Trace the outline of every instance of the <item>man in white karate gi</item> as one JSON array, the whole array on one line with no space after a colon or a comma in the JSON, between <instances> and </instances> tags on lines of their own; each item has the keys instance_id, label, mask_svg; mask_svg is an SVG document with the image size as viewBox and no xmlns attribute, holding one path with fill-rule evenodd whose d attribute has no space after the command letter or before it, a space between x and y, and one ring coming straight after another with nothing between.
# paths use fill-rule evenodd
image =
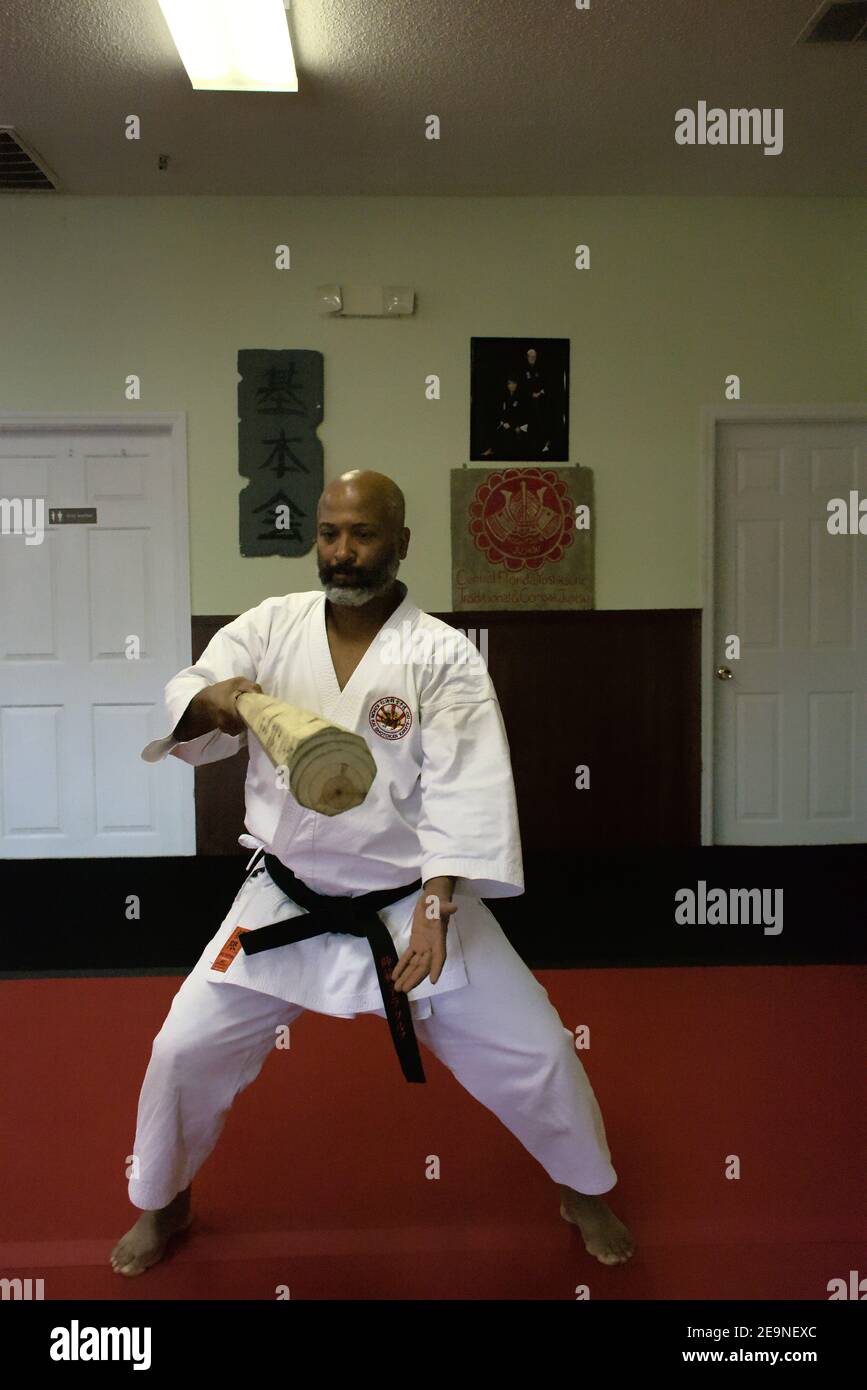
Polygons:
<instances>
[{"instance_id":1,"label":"man in white karate gi","mask_svg":"<svg viewBox=\"0 0 867 1390\"><path fill-rule=\"evenodd\" d=\"M325 487L316 516L319 575L324 590L268 598L217 632L197 663L172 678L165 691L173 733L146 751L153 761L170 753L196 766L249 748L244 845L256 850L246 879L228 915L178 992L154 1044L139 1103L128 1196L143 1213L111 1253L112 1268L125 1275L138 1275L161 1259L170 1237L191 1223L191 1180L216 1144L233 1100L259 1073L281 1027L308 1010L345 1017L399 1010L412 1018L408 1028L480 1102L498 1116L559 1186L561 1215L580 1228L587 1250L605 1264L625 1262L636 1248L629 1232L600 1197L616 1184L600 1110L568 1029L481 899L523 893L522 859L509 750L498 701L484 662L465 636L417 608L396 575L410 545L402 492L380 473L353 471ZM378 768L363 804L331 818L300 807L234 707L236 694L258 689L364 736ZM286 887L286 870L315 894L343 898L411 886L379 912L395 947L397 966L379 975L369 939L337 930L248 954L242 942L259 928L303 917L304 910L272 878L263 855Z\"/></svg>"}]
</instances>

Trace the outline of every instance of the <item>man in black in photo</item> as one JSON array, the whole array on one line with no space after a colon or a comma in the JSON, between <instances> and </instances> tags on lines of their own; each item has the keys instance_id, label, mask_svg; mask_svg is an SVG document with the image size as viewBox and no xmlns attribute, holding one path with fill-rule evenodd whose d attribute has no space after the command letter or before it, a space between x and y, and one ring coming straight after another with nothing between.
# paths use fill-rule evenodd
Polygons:
<instances>
[{"instance_id":1,"label":"man in black in photo","mask_svg":"<svg viewBox=\"0 0 867 1390\"><path fill-rule=\"evenodd\" d=\"M550 405L545 376L538 364L538 354L535 347L529 347L526 352L526 362L522 372L522 392L526 405L527 419L529 427L527 438L529 447L527 456L531 458L544 458L550 449Z\"/></svg>"},{"instance_id":2,"label":"man in black in photo","mask_svg":"<svg viewBox=\"0 0 867 1390\"><path fill-rule=\"evenodd\" d=\"M504 393L497 408L497 419L493 441L481 456L504 460L515 460L527 457L528 444L529 418L523 395L519 389L518 372L508 374Z\"/></svg>"}]
</instances>

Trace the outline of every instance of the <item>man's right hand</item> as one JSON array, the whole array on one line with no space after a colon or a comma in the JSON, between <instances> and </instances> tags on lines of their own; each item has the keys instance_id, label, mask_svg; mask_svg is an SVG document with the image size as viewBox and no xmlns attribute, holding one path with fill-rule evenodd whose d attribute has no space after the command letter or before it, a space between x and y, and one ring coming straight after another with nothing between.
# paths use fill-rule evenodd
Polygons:
<instances>
[{"instance_id":1,"label":"man's right hand","mask_svg":"<svg viewBox=\"0 0 867 1390\"><path fill-rule=\"evenodd\" d=\"M216 729L234 736L244 732L247 727L236 710L235 696L246 691L263 693L260 686L244 678L238 677L207 686L193 697L184 714L173 732L173 736L182 742L191 740Z\"/></svg>"}]
</instances>

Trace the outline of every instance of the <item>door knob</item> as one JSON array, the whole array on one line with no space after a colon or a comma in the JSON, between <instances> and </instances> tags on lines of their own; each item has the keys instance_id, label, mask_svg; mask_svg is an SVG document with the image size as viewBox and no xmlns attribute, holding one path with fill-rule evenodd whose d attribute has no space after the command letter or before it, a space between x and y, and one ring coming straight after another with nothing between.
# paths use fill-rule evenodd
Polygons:
<instances>
[{"instance_id":1,"label":"door knob","mask_svg":"<svg viewBox=\"0 0 867 1390\"><path fill-rule=\"evenodd\" d=\"M722 681L733 679L733 674L730 668L726 666L718 666L715 672L716 678Z\"/></svg>"}]
</instances>

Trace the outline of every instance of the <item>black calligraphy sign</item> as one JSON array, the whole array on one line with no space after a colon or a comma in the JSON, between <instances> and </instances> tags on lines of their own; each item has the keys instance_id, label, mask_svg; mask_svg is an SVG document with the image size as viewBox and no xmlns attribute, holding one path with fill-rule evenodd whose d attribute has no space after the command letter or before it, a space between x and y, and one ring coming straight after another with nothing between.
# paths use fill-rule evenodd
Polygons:
<instances>
[{"instance_id":1,"label":"black calligraphy sign","mask_svg":"<svg viewBox=\"0 0 867 1390\"><path fill-rule=\"evenodd\" d=\"M250 349L238 351L239 472L249 481L239 494L240 555L250 557L275 555L300 556L309 552L315 542L315 511L324 483L323 448L316 431L323 417L323 357L319 351L299 349Z\"/></svg>"}]
</instances>

